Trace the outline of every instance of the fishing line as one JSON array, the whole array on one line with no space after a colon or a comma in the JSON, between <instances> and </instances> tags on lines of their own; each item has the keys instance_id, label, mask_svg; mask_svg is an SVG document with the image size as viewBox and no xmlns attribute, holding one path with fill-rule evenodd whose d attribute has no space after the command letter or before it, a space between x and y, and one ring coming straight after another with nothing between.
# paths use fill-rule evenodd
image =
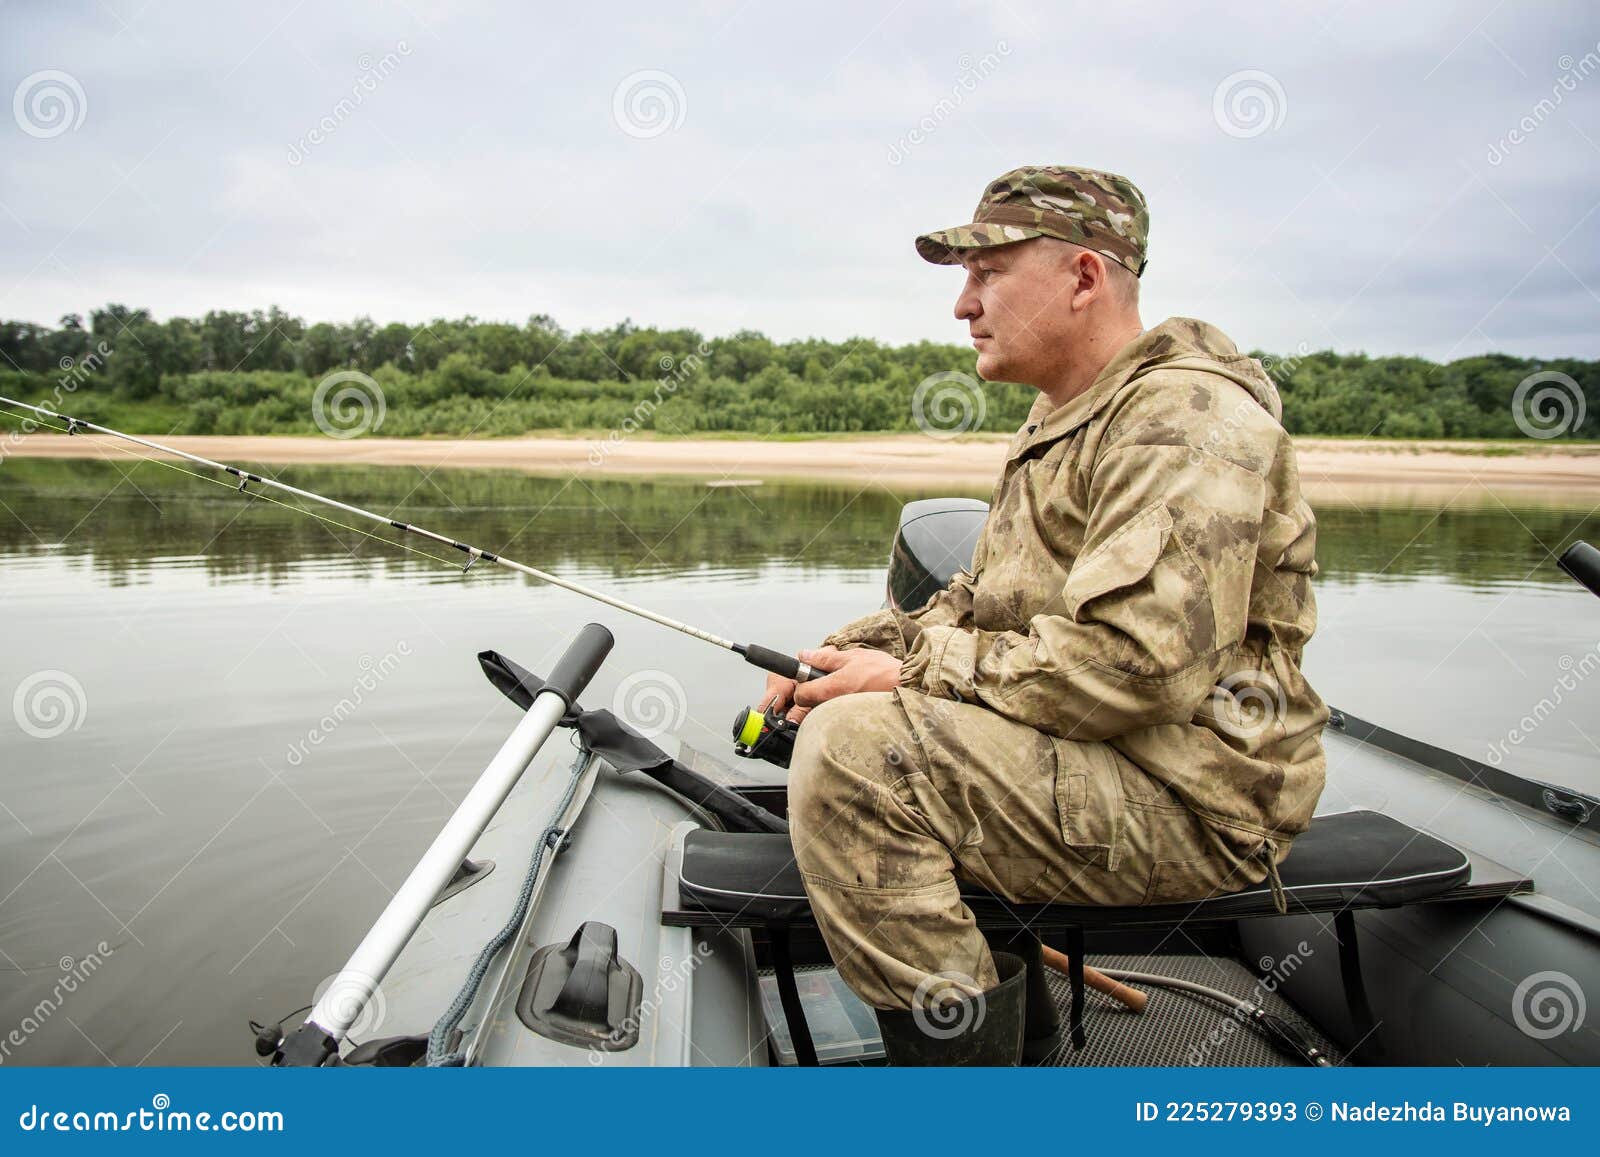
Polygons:
<instances>
[{"instance_id":1,"label":"fishing line","mask_svg":"<svg viewBox=\"0 0 1600 1157\"><path fill-rule=\"evenodd\" d=\"M329 526L337 527L372 541L396 547L447 566L453 566L452 561L401 540L389 539L375 533L257 491L247 491L245 495L249 499L270 504L291 512L301 514ZM110 443L107 448L134 462L161 466L191 478L217 486L234 494L238 493L237 487L163 459L140 455L116 443ZM35 421L1 410L0 416L20 422ZM68 428L39 423L54 433L69 433Z\"/></svg>"},{"instance_id":2,"label":"fishing line","mask_svg":"<svg viewBox=\"0 0 1600 1157\"><path fill-rule=\"evenodd\" d=\"M248 491L251 485L270 488L451 547L467 556L463 574L482 560L510 569L737 654L756 667L802 682L820 674L793 656L757 644L735 642L587 586L413 524L402 521L270 478L131 434L0 395L0 403L66 423L64 432L71 436L83 431L96 432L237 477L237 490L254 498L266 498L258 491ZM339 526L336 521L284 502L276 504ZM349 526L345 528L384 542L392 541ZM162 461L135 455L139 460ZM206 479L225 486L219 479Z\"/></svg>"}]
</instances>

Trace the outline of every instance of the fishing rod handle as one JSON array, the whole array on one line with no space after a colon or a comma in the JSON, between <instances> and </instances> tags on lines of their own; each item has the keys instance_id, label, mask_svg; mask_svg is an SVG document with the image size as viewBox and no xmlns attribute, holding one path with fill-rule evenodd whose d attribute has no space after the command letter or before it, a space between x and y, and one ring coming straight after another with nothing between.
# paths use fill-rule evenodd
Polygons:
<instances>
[{"instance_id":1,"label":"fishing rod handle","mask_svg":"<svg viewBox=\"0 0 1600 1157\"><path fill-rule=\"evenodd\" d=\"M806 682L823 674L793 656L755 644L745 644L740 649L747 662L767 671L798 682Z\"/></svg>"},{"instance_id":2,"label":"fishing rod handle","mask_svg":"<svg viewBox=\"0 0 1600 1157\"><path fill-rule=\"evenodd\" d=\"M610 631L600 624L591 622L585 625L557 662L544 684L541 692L552 692L561 697L568 709L574 708L578 699L602 664L614 645L614 639Z\"/></svg>"}]
</instances>

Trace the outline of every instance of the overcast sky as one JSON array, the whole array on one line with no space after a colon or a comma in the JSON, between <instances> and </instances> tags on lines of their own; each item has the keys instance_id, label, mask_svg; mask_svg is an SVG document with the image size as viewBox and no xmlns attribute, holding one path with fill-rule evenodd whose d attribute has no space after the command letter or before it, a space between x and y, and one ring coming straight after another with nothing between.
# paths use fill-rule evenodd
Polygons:
<instances>
[{"instance_id":1,"label":"overcast sky","mask_svg":"<svg viewBox=\"0 0 1600 1157\"><path fill-rule=\"evenodd\" d=\"M635 323L800 337L966 340L950 311L960 275L915 257L913 234L967 220L985 182L1016 165L1065 162L1122 171L1144 188L1153 216L1145 321L1183 313L1217 322L1243 346L1289 353L1301 347L1451 357L1487 351L1600 357L1600 9L1593 4L1329 2L1302 6L1068 3L639 4L383 3L11 2L0 6L0 81L13 100L0 151L0 316L47 323L115 300L165 316L279 305L310 320L553 317L569 328Z\"/></svg>"}]
</instances>

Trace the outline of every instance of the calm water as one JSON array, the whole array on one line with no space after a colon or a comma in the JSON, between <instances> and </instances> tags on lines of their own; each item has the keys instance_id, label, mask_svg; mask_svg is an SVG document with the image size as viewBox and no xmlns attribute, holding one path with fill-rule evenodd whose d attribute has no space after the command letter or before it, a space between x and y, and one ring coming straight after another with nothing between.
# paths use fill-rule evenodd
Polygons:
<instances>
[{"instance_id":1,"label":"calm water","mask_svg":"<svg viewBox=\"0 0 1600 1157\"><path fill-rule=\"evenodd\" d=\"M722 754L733 713L757 694L759 678L729 655L480 564L470 573L201 481L159 465L8 460L0 471L0 1063L13 1064L251 1063L246 1017L277 1019L336 968L517 718L477 670L475 652L492 646L539 671L584 620L606 621L619 642L587 698L675 728L696 746ZM1577 678L1600 662L1600 604L1557 572L1551 555L1578 537L1600 541L1600 522L1585 505L1564 510L1462 495L1446 506L1321 507L1322 626L1307 663L1325 698L1355 713L1481 759L1544 700L1548 711L1506 764L1535 777L1600 791L1600 681ZM712 489L694 480L579 482L490 473L297 467L295 483L388 511L617 593L726 636L795 649L882 600L882 563L901 502L923 495L875 486ZM42 1019L29 1013L67 978L72 990ZM343 698L356 704L343 720L320 723Z\"/></svg>"}]
</instances>

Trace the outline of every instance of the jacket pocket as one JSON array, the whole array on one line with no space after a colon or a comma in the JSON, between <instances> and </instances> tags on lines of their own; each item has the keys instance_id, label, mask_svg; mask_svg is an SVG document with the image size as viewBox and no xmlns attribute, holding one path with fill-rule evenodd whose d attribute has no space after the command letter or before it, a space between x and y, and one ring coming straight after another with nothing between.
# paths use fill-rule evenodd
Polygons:
<instances>
[{"instance_id":1,"label":"jacket pocket","mask_svg":"<svg viewBox=\"0 0 1600 1157\"><path fill-rule=\"evenodd\" d=\"M1063 595L1069 616L1079 622L1085 621L1081 612L1084 605L1113 591L1135 584L1150 574L1165 548L1173 528L1171 516L1165 505L1158 503L1147 507L1087 554L1075 560L1066 580Z\"/></svg>"},{"instance_id":2,"label":"jacket pocket","mask_svg":"<svg viewBox=\"0 0 1600 1157\"><path fill-rule=\"evenodd\" d=\"M1124 819L1124 802L1121 779L1113 753L1105 744L1071 741L1052 737L1056 759L1055 797L1062 838L1068 850L1086 863L1110 871L1117 870L1122 856L1121 836Z\"/></svg>"},{"instance_id":3,"label":"jacket pocket","mask_svg":"<svg viewBox=\"0 0 1600 1157\"><path fill-rule=\"evenodd\" d=\"M1076 623L1107 628L1111 633L1096 660L1135 678L1168 680L1218 650L1218 618L1210 583L1178 534L1166 505L1158 502L1144 508L1095 548L1075 562L1062 591L1069 615Z\"/></svg>"}]
</instances>

